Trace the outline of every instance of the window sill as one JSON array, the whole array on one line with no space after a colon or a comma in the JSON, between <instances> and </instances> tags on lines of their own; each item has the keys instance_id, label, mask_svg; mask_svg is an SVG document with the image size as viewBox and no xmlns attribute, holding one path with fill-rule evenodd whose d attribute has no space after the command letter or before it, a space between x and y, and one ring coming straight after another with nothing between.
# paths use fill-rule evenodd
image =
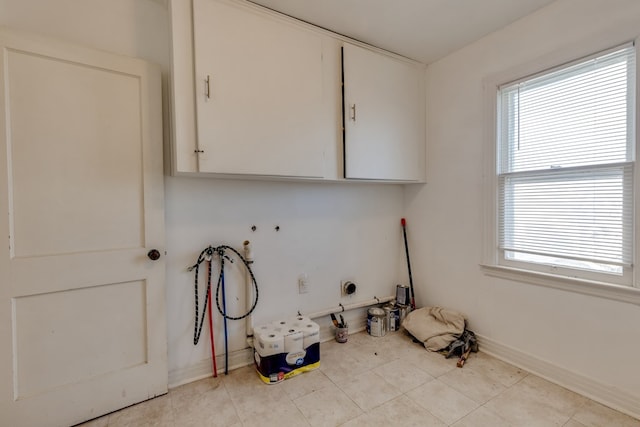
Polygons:
<instances>
[{"instance_id":1,"label":"window sill","mask_svg":"<svg viewBox=\"0 0 640 427\"><path fill-rule=\"evenodd\" d=\"M486 275L521 282L577 293L604 298L636 305L640 305L640 289L637 288L579 279L536 272L501 266L481 264L481 268Z\"/></svg>"}]
</instances>

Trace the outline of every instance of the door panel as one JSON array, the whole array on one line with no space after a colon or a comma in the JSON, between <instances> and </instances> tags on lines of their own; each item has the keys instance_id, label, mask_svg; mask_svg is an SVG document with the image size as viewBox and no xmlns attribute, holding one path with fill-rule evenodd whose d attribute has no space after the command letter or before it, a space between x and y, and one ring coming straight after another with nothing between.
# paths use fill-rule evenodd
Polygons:
<instances>
[{"instance_id":1,"label":"door panel","mask_svg":"<svg viewBox=\"0 0 640 427\"><path fill-rule=\"evenodd\" d=\"M166 331L164 296L164 257L152 262L145 254L154 247L164 254L161 99L159 70L148 63L0 29L0 181L1 235L8 239L0 248L0 425L71 425L167 392Z\"/></svg>"},{"instance_id":2,"label":"door panel","mask_svg":"<svg viewBox=\"0 0 640 427\"><path fill-rule=\"evenodd\" d=\"M146 309L145 304L146 285L144 281L134 281L58 292L38 294L15 298L13 306L14 329L13 338L16 344L14 357L16 377L15 391L17 400L54 390L58 387L84 381L97 376L145 364L147 360L146 341L139 338L145 336ZM72 305L75 310L67 310Z\"/></svg>"},{"instance_id":3,"label":"door panel","mask_svg":"<svg viewBox=\"0 0 640 427\"><path fill-rule=\"evenodd\" d=\"M13 169L10 195L13 207L10 213L13 219L12 246L15 257L22 257L138 247L144 244L142 226L142 153L140 147L140 80L134 75L124 75L117 71L94 68L84 64L70 63L62 59L42 57L26 52L9 51L6 59L9 65L8 107L11 115L9 163L20 166ZM66 126L70 119L74 126Z\"/></svg>"}]
</instances>

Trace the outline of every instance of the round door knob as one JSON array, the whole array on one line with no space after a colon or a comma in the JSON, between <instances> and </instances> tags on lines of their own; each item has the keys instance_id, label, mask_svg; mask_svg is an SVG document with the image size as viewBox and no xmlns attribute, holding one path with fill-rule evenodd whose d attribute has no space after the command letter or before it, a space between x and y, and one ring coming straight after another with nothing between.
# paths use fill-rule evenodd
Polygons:
<instances>
[{"instance_id":1,"label":"round door knob","mask_svg":"<svg viewBox=\"0 0 640 427\"><path fill-rule=\"evenodd\" d=\"M159 259L161 255L159 251L157 249L153 249L149 251L147 255L149 258L150 259L154 261Z\"/></svg>"}]
</instances>

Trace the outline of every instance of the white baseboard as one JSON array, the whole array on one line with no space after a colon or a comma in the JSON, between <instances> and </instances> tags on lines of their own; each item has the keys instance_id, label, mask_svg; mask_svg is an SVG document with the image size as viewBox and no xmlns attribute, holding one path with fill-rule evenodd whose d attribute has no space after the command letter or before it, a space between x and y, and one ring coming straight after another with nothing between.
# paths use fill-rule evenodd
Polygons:
<instances>
[{"instance_id":1,"label":"white baseboard","mask_svg":"<svg viewBox=\"0 0 640 427\"><path fill-rule=\"evenodd\" d=\"M169 388L173 388L178 386L212 376L212 362L210 358L207 358L187 367L170 371L168 376ZM251 348L247 348L229 353L229 365L228 370L230 371L250 364L253 360L253 352ZM224 355L217 355L216 360L218 375L224 374Z\"/></svg>"},{"instance_id":2,"label":"white baseboard","mask_svg":"<svg viewBox=\"0 0 640 427\"><path fill-rule=\"evenodd\" d=\"M518 350L495 341L487 337L478 335L480 350L492 356L523 369L561 386L587 397L604 405L634 417L640 419L640 396L633 395L628 392L599 382L593 379L558 366L550 362L540 359Z\"/></svg>"}]
</instances>

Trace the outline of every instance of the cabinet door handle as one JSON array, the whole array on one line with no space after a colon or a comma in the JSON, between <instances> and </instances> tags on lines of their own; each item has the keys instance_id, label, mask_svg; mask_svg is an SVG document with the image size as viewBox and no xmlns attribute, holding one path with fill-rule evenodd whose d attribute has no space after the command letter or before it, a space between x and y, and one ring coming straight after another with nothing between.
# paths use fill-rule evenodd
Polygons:
<instances>
[{"instance_id":1,"label":"cabinet door handle","mask_svg":"<svg viewBox=\"0 0 640 427\"><path fill-rule=\"evenodd\" d=\"M205 95L206 99L210 99L210 77L208 74L205 80Z\"/></svg>"},{"instance_id":2,"label":"cabinet door handle","mask_svg":"<svg viewBox=\"0 0 640 427\"><path fill-rule=\"evenodd\" d=\"M350 119L355 122L356 120L356 104L352 104L350 110L351 108L351 112Z\"/></svg>"}]
</instances>

